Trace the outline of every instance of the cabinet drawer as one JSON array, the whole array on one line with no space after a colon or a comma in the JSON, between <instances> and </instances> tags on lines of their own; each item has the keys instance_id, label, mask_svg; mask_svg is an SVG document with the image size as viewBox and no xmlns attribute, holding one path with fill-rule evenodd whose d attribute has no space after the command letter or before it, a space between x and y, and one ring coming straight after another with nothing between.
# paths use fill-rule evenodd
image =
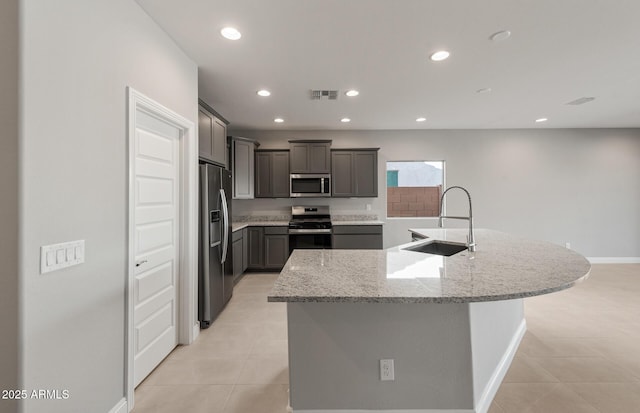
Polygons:
<instances>
[{"instance_id":1,"label":"cabinet drawer","mask_svg":"<svg viewBox=\"0 0 640 413\"><path fill-rule=\"evenodd\" d=\"M242 230L239 230L232 232L232 242L235 242L242 239L243 237L243 232Z\"/></svg>"},{"instance_id":2,"label":"cabinet drawer","mask_svg":"<svg viewBox=\"0 0 640 413\"><path fill-rule=\"evenodd\" d=\"M272 227L266 226L268 227L264 227L264 234L267 235L277 235L288 234L288 227Z\"/></svg>"},{"instance_id":3,"label":"cabinet drawer","mask_svg":"<svg viewBox=\"0 0 640 413\"><path fill-rule=\"evenodd\" d=\"M332 234L382 234L383 232L382 225L335 225L332 229Z\"/></svg>"}]
</instances>

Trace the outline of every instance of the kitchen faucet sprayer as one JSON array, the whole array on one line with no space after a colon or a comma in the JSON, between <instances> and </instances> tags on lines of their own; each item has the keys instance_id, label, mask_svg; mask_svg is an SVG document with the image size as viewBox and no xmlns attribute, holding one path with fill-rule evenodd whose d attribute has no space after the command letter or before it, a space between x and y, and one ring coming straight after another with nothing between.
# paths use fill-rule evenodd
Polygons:
<instances>
[{"instance_id":1,"label":"kitchen faucet sprayer","mask_svg":"<svg viewBox=\"0 0 640 413\"><path fill-rule=\"evenodd\" d=\"M464 188L460 186L451 186L444 191L441 197L440 204L440 209L438 225L441 229L443 226L443 218L452 219L456 219L465 220L469 221L469 234L467 237L467 247L470 252L474 252L476 249L476 245L474 235L473 224L472 207L472 203L470 193ZM445 196L448 191L455 188L459 189L465 192L468 198L469 204L469 217L457 216L446 216L442 215L443 211L443 205Z\"/></svg>"}]
</instances>

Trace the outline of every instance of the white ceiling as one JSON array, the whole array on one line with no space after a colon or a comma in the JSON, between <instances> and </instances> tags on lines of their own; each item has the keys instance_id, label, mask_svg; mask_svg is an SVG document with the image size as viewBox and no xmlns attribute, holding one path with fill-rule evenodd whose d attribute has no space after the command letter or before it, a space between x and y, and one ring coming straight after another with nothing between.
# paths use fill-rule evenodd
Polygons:
<instances>
[{"instance_id":1,"label":"white ceiling","mask_svg":"<svg viewBox=\"0 0 640 413\"><path fill-rule=\"evenodd\" d=\"M640 0L249 0L136 0L199 66L199 95L239 129L402 129L640 127ZM337 101L311 101L310 89L338 89L340 93ZM234 26L242 32L242 39L230 42L219 34L224 26ZM427 56L439 49L449 50L452 57L442 62L431 62ZM490 35L503 29L513 32L509 40L490 41ZM565 104L581 97L596 97L594 101L576 107ZM359 97L347 98L343 93L352 87L361 91ZM273 93L266 99L255 94L262 87ZM538 125L533 120L545 116L549 121ZM344 116L353 119L349 125L339 122ZM480 88L492 88L490 93L475 93ZM285 123L275 124L273 118L284 117ZM414 120L421 115L428 119L421 124Z\"/></svg>"}]
</instances>

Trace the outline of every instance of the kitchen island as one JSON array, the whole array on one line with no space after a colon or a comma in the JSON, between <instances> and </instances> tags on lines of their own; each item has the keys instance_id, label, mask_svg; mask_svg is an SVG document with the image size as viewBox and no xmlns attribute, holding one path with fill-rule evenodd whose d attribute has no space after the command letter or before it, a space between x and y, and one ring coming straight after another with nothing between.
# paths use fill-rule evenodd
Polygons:
<instances>
[{"instance_id":1,"label":"kitchen island","mask_svg":"<svg viewBox=\"0 0 640 413\"><path fill-rule=\"evenodd\" d=\"M527 240L490 230L476 230L477 252L464 251L449 257L409 251L404 248L434 241L465 242L466 230L412 229L428 239L385 250L295 250L285 265L269 297L271 302L287 302L289 342L290 399L294 412L454 412L459 413L486 412L509 366L526 328L522 298L566 289L588 276L590 265L584 257L570 250L545 242ZM384 359L393 359L394 380L381 380L380 362Z\"/></svg>"}]
</instances>

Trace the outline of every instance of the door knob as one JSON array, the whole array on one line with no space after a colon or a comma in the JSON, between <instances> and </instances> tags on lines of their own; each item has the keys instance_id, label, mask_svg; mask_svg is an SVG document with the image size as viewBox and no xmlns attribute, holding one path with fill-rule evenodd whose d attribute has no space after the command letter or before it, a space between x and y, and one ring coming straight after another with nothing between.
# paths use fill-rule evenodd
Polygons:
<instances>
[{"instance_id":1,"label":"door knob","mask_svg":"<svg viewBox=\"0 0 640 413\"><path fill-rule=\"evenodd\" d=\"M147 260L143 260L141 261L136 263L135 266L138 267L142 265L143 264L147 263Z\"/></svg>"}]
</instances>

